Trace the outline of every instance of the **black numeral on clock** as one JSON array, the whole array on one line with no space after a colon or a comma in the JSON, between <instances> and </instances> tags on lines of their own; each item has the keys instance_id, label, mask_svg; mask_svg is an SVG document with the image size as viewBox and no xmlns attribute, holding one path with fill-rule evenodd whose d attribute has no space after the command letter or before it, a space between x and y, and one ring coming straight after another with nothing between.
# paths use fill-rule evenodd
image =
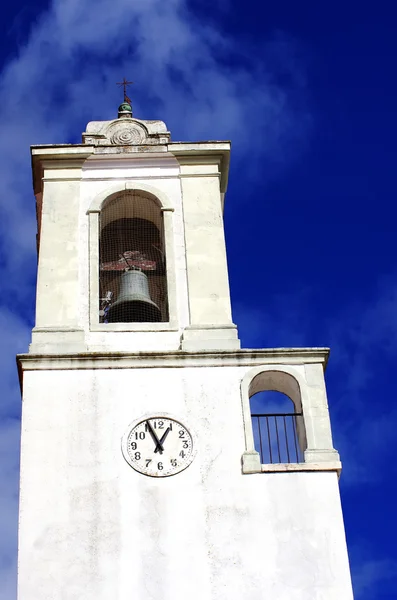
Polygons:
<instances>
[{"instance_id":1,"label":"black numeral on clock","mask_svg":"<svg viewBox=\"0 0 397 600\"><path fill-rule=\"evenodd\" d=\"M158 420L160 421L152 421L151 424L152 428L155 429L164 429L165 425L165 422L162 420ZM145 423L145 431L149 433L150 429L147 423ZM171 432L173 428L171 421L170 423L169 421L168 426ZM145 438L141 438L139 439L143 439Z\"/></svg>"}]
</instances>

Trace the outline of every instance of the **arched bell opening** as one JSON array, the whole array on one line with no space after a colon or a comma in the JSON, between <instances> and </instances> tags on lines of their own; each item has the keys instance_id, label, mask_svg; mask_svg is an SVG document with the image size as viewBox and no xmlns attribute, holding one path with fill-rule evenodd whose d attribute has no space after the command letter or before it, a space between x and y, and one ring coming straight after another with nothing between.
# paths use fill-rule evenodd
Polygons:
<instances>
[{"instance_id":1,"label":"arched bell opening","mask_svg":"<svg viewBox=\"0 0 397 600\"><path fill-rule=\"evenodd\" d=\"M164 322L168 321L168 309L164 238L163 215L158 201L147 192L126 191L108 199L100 213L99 284L100 291L99 308L99 320L103 323L131 323Z\"/></svg>"},{"instance_id":2,"label":"arched bell opening","mask_svg":"<svg viewBox=\"0 0 397 600\"><path fill-rule=\"evenodd\" d=\"M299 463L304 462L304 452L307 446L299 385L290 374L279 371L267 371L257 375L252 381L249 388L249 396L254 443L255 449L260 455L262 464L289 463Z\"/></svg>"}]
</instances>

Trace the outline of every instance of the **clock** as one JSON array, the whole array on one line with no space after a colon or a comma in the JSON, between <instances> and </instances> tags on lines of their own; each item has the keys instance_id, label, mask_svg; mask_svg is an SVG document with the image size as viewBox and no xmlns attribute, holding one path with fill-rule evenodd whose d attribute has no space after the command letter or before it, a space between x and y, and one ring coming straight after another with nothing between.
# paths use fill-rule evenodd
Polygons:
<instances>
[{"instance_id":1,"label":"clock","mask_svg":"<svg viewBox=\"0 0 397 600\"><path fill-rule=\"evenodd\" d=\"M154 477L164 477L173 475L180 472L190 465L195 455L195 444L192 435L185 425L167 415L150 416L139 420L130 425L122 440L122 449L125 460L137 471L143 474Z\"/></svg>"}]
</instances>

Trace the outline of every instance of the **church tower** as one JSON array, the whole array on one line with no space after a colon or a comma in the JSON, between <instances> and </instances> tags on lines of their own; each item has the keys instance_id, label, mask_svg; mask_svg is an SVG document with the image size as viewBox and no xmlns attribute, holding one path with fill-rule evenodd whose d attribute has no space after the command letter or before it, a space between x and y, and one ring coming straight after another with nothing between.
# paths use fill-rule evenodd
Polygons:
<instances>
[{"instance_id":1,"label":"church tower","mask_svg":"<svg viewBox=\"0 0 397 600\"><path fill-rule=\"evenodd\" d=\"M265 600L352 600L352 591L338 485L341 462L332 442L324 378L328 350L323 348L241 349L231 311L222 214L228 177L230 142L173 142L164 122L135 119L128 101L119 106L118 119L88 124L81 144L32 146L32 161L38 225L38 270L36 320L29 352L18 357L23 398L19 557L19 600ZM257 410L255 400L275 391L289 396L290 411Z\"/></svg>"}]
</instances>

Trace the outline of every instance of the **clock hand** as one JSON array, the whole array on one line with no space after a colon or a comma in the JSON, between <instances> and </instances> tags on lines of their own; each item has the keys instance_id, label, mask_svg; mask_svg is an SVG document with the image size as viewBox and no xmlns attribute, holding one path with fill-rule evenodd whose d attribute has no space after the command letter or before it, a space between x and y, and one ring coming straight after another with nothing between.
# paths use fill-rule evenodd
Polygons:
<instances>
[{"instance_id":1,"label":"clock hand","mask_svg":"<svg viewBox=\"0 0 397 600\"><path fill-rule=\"evenodd\" d=\"M160 448L162 448L162 450L160 450L160 454L161 453L163 449L164 451L163 444L168 434L171 429L169 426L159 441L159 443L155 450L155 454L159 449Z\"/></svg>"},{"instance_id":2,"label":"clock hand","mask_svg":"<svg viewBox=\"0 0 397 600\"><path fill-rule=\"evenodd\" d=\"M160 453L161 455L164 449L162 445L162 442L158 439L156 434L150 424L149 420L147 420L146 423L147 425L152 438L156 445L155 452L159 451Z\"/></svg>"}]
</instances>

